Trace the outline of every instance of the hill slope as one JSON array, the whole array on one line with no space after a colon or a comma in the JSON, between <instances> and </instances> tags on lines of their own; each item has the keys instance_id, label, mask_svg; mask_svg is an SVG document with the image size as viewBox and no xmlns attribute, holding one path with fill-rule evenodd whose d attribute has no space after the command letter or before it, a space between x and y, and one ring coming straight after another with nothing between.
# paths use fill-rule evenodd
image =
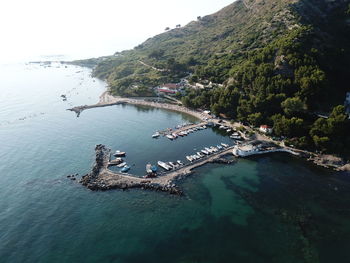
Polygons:
<instances>
[{"instance_id":1,"label":"hill slope","mask_svg":"<svg viewBox=\"0 0 350 263\"><path fill-rule=\"evenodd\" d=\"M350 127L342 106L335 107L344 103L350 77L350 11L349 0L239 0L216 13L199 19L190 23L184 27L174 29L149 39L134 49L100 59L94 71L95 76L106 79L113 93L126 96L151 94L149 87L168 81L175 81L191 72L193 81L209 80L218 83L224 83L223 87L201 90L188 90L182 100L186 106L198 108L210 108L215 114L224 114L228 117L248 122L254 125L265 123L273 125L276 135L289 137L298 147L311 148L348 155L350 146L344 150L344 144L350 145L349 133ZM331 115L328 119L318 119L316 112L321 112Z\"/></svg>"}]
</instances>

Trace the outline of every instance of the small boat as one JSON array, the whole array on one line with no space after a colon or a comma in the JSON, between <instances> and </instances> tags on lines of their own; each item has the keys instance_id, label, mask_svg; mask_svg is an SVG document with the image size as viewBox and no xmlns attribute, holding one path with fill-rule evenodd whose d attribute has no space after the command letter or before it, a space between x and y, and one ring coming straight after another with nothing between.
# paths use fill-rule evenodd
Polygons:
<instances>
[{"instance_id":1,"label":"small boat","mask_svg":"<svg viewBox=\"0 0 350 263\"><path fill-rule=\"evenodd\" d=\"M186 159L191 162L193 161L193 158L190 156L186 156Z\"/></svg>"},{"instance_id":2,"label":"small boat","mask_svg":"<svg viewBox=\"0 0 350 263\"><path fill-rule=\"evenodd\" d=\"M171 135L166 135L167 138L171 140L173 140L175 138Z\"/></svg>"},{"instance_id":3,"label":"small boat","mask_svg":"<svg viewBox=\"0 0 350 263\"><path fill-rule=\"evenodd\" d=\"M123 162L118 165L116 166L119 168L121 168L127 165L126 162Z\"/></svg>"},{"instance_id":4,"label":"small boat","mask_svg":"<svg viewBox=\"0 0 350 263\"><path fill-rule=\"evenodd\" d=\"M222 146L226 148L230 146L229 145L224 143L221 143Z\"/></svg>"},{"instance_id":5,"label":"small boat","mask_svg":"<svg viewBox=\"0 0 350 263\"><path fill-rule=\"evenodd\" d=\"M157 132L151 136L153 137L151 138L159 138L160 134L161 133Z\"/></svg>"},{"instance_id":6,"label":"small boat","mask_svg":"<svg viewBox=\"0 0 350 263\"><path fill-rule=\"evenodd\" d=\"M215 146L219 149L217 150L222 150L224 148L220 145Z\"/></svg>"},{"instance_id":7,"label":"small boat","mask_svg":"<svg viewBox=\"0 0 350 263\"><path fill-rule=\"evenodd\" d=\"M206 155L209 155L209 152L205 150L202 150L200 151Z\"/></svg>"},{"instance_id":8,"label":"small boat","mask_svg":"<svg viewBox=\"0 0 350 263\"><path fill-rule=\"evenodd\" d=\"M115 157L124 157L126 154L126 152L124 152L117 150L114 154Z\"/></svg>"},{"instance_id":9,"label":"small boat","mask_svg":"<svg viewBox=\"0 0 350 263\"><path fill-rule=\"evenodd\" d=\"M113 166L118 165L124 161L120 158L116 158L115 160L111 160L108 164L108 166Z\"/></svg>"},{"instance_id":10,"label":"small boat","mask_svg":"<svg viewBox=\"0 0 350 263\"><path fill-rule=\"evenodd\" d=\"M127 166L124 166L121 170L122 173L127 173L131 168L132 167L125 165Z\"/></svg>"},{"instance_id":11,"label":"small boat","mask_svg":"<svg viewBox=\"0 0 350 263\"><path fill-rule=\"evenodd\" d=\"M229 133L233 130L230 129L227 129L226 132Z\"/></svg>"},{"instance_id":12,"label":"small boat","mask_svg":"<svg viewBox=\"0 0 350 263\"><path fill-rule=\"evenodd\" d=\"M178 138L178 135L174 133L172 133L173 138L176 139Z\"/></svg>"},{"instance_id":13,"label":"small boat","mask_svg":"<svg viewBox=\"0 0 350 263\"><path fill-rule=\"evenodd\" d=\"M152 166L149 162L146 166L146 170L147 174L151 174L152 172L152 168L151 170Z\"/></svg>"},{"instance_id":14,"label":"small boat","mask_svg":"<svg viewBox=\"0 0 350 263\"><path fill-rule=\"evenodd\" d=\"M212 149L211 149L207 147L205 147L205 149L209 154L213 153Z\"/></svg>"},{"instance_id":15,"label":"small boat","mask_svg":"<svg viewBox=\"0 0 350 263\"><path fill-rule=\"evenodd\" d=\"M155 173L158 171L158 167L156 165L152 165L151 168L152 172Z\"/></svg>"},{"instance_id":16,"label":"small boat","mask_svg":"<svg viewBox=\"0 0 350 263\"><path fill-rule=\"evenodd\" d=\"M171 167L174 168L177 166L172 162L168 162Z\"/></svg>"},{"instance_id":17,"label":"small boat","mask_svg":"<svg viewBox=\"0 0 350 263\"><path fill-rule=\"evenodd\" d=\"M184 164L179 160L177 160L177 163L182 166Z\"/></svg>"},{"instance_id":18,"label":"small boat","mask_svg":"<svg viewBox=\"0 0 350 263\"><path fill-rule=\"evenodd\" d=\"M167 164L165 162L159 161L158 160L158 165L167 171L171 170L171 167Z\"/></svg>"},{"instance_id":19,"label":"small boat","mask_svg":"<svg viewBox=\"0 0 350 263\"><path fill-rule=\"evenodd\" d=\"M195 153L199 156L201 157L199 158L203 157L203 154L200 152Z\"/></svg>"},{"instance_id":20,"label":"small boat","mask_svg":"<svg viewBox=\"0 0 350 263\"><path fill-rule=\"evenodd\" d=\"M221 129L226 129L226 127L222 125L218 128Z\"/></svg>"}]
</instances>

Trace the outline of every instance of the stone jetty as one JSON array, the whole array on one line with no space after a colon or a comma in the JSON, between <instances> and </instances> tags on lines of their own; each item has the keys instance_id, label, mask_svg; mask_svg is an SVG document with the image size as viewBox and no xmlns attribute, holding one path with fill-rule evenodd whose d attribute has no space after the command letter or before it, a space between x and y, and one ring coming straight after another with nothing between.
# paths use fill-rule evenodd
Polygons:
<instances>
[{"instance_id":1,"label":"stone jetty","mask_svg":"<svg viewBox=\"0 0 350 263\"><path fill-rule=\"evenodd\" d=\"M178 169L163 174L154 178L143 178L124 173L113 172L108 169L109 158L111 150L103 145L97 145L95 149L96 156L95 163L90 173L83 176L80 182L89 189L94 190L124 189L123 190L134 188L147 189L171 193L177 195L183 194L179 187L175 184L176 180L183 178L191 174L193 169L210 162L229 163L232 161L223 159L223 156L231 153L233 147L226 148L225 150L193 163L185 165Z\"/></svg>"},{"instance_id":2,"label":"stone jetty","mask_svg":"<svg viewBox=\"0 0 350 263\"><path fill-rule=\"evenodd\" d=\"M203 112L189 109L185 107L174 104L163 103L151 101L147 101L143 99L133 98L117 97L113 96L107 91L101 95L98 103L90 105L77 106L66 110L68 110L76 113L78 117L85 110L96 108L112 106L117 105L126 104L144 106L168 110L185 113L193 116L203 121L206 118L210 118L210 115Z\"/></svg>"}]
</instances>

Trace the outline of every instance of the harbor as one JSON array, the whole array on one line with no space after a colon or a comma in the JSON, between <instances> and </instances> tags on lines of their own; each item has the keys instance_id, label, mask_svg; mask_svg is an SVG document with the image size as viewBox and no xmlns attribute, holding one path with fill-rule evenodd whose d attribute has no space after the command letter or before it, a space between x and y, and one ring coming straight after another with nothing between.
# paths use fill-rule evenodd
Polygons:
<instances>
[{"instance_id":1,"label":"harbor","mask_svg":"<svg viewBox=\"0 0 350 263\"><path fill-rule=\"evenodd\" d=\"M148 189L166 192L173 194L181 195L183 193L175 183L176 180L183 178L191 174L194 169L209 163L219 162L220 163L230 163L234 161L233 159L223 159L224 156L229 155L232 157L232 152L233 146L227 146L210 155L201 157L186 164L179 165L170 169L165 169L166 171L158 173L156 177L151 178L143 177L138 177L126 172L114 172L108 169L110 161L111 150L103 145L96 145L95 152L96 156L94 165L91 172L83 176L80 182L81 183L88 188L92 190L127 189L135 188ZM148 163L146 168L149 168Z\"/></svg>"},{"instance_id":2,"label":"harbor","mask_svg":"<svg viewBox=\"0 0 350 263\"><path fill-rule=\"evenodd\" d=\"M208 122L204 121L206 122L194 123L188 123L180 124L173 128L168 128L164 130L158 131L155 132L151 137L156 139L162 136L163 136L169 139L169 140L173 140L177 139L181 137L187 136L194 132L204 130L208 128Z\"/></svg>"}]
</instances>

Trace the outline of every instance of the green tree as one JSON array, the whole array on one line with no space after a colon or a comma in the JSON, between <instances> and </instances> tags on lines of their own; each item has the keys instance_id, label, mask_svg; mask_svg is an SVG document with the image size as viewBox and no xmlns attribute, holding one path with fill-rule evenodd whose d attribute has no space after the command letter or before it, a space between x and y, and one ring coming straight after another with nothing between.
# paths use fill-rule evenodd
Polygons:
<instances>
[{"instance_id":1,"label":"green tree","mask_svg":"<svg viewBox=\"0 0 350 263\"><path fill-rule=\"evenodd\" d=\"M255 126L259 126L263 121L263 117L261 113L259 112L257 113L255 113L248 115L247 119L249 123Z\"/></svg>"},{"instance_id":2,"label":"green tree","mask_svg":"<svg viewBox=\"0 0 350 263\"><path fill-rule=\"evenodd\" d=\"M306 106L304 102L298 97L294 97L292 98L288 98L284 101L281 104L281 106L286 115L291 116L294 114L302 112L306 110Z\"/></svg>"}]
</instances>

